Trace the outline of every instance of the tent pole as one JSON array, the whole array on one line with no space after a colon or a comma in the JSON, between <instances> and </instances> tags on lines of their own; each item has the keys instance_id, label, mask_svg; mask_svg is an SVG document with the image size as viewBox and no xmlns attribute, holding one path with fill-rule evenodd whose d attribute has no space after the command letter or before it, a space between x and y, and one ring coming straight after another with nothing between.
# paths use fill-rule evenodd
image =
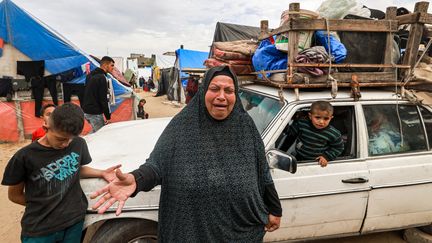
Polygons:
<instances>
[{"instance_id":1,"label":"tent pole","mask_svg":"<svg viewBox=\"0 0 432 243\"><path fill-rule=\"evenodd\" d=\"M15 107L17 120L17 125L19 136L19 140L20 142L25 140L24 131L22 115L22 109L21 111L20 101L16 100L13 102L15 103Z\"/></svg>"},{"instance_id":2,"label":"tent pole","mask_svg":"<svg viewBox=\"0 0 432 243\"><path fill-rule=\"evenodd\" d=\"M63 101L64 103L64 91L63 82L60 82L61 88L61 98ZM81 106L82 106L81 102L80 105Z\"/></svg>"}]
</instances>

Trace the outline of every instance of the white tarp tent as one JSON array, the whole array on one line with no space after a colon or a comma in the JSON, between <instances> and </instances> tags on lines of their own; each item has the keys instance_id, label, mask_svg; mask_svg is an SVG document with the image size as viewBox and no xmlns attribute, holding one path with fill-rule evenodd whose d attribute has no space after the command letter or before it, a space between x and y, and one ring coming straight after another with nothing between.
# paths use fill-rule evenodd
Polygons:
<instances>
[{"instance_id":1,"label":"white tarp tent","mask_svg":"<svg viewBox=\"0 0 432 243\"><path fill-rule=\"evenodd\" d=\"M156 66L160 68L161 69L173 67L175 63L176 58L175 56L161 55L156 55L156 58L154 66Z\"/></svg>"}]
</instances>

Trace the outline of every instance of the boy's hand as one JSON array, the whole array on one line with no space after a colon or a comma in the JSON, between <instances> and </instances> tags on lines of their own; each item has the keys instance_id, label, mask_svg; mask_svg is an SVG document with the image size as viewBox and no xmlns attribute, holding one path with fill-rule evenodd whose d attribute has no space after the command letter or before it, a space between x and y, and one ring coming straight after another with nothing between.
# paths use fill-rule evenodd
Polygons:
<instances>
[{"instance_id":1,"label":"boy's hand","mask_svg":"<svg viewBox=\"0 0 432 243\"><path fill-rule=\"evenodd\" d=\"M89 198L93 199L101 195L103 195L92 207L92 209L98 209L99 207L98 213L101 214L111 207L112 205L118 201L118 206L116 212L116 216L120 215L123 207L126 201L132 194L136 189L136 183L135 178L131 173L123 174L119 168L116 171L116 179L115 179L103 188L91 194Z\"/></svg>"},{"instance_id":2,"label":"boy's hand","mask_svg":"<svg viewBox=\"0 0 432 243\"><path fill-rule=\"evenodd\" d=\"M119 164L114 166L113 166L106 169L102 172L102 177L108 182L110 182L117 178L116 175L116 169L120 168L121 166L121 164Z\"/></svg>"},{"instance_id":3,"label":"boy's hand","mask_svg":"<svg viewBox=\"0 0 432 243\"><path fill-rule=\"evenodd\" d=\"M265 231L268 232L272 232L278 229L280 226L281 217L278 217L271 214L269 214L268 219L268 223L265 227Z\"/></svg>"},{"instance_id":4,"label":"boy's hand","mask_svg":"<svg viewBox=\"0 0 432 243\"><path fill-rule=\"evenodd\" d=\"M328 163L327 159L323 156L320 156L315 159L319 162L317 163L322 167L326 167Z\"/></svg>"}]
</instances>

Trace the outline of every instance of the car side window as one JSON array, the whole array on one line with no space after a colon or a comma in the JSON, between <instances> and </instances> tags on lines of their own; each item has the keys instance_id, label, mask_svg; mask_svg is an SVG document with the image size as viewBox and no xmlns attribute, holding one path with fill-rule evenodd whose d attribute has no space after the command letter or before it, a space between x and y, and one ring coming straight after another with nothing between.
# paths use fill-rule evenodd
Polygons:
<instances>
[{"instance_id":1,"label":"car side window","mask_svg":"<svg viewBox=\"0 0 432 243\"><path fill-rule=\"evenodd\" d=\"M334 106L334 117L331 121L330 124L338 130L340 131L341 135L344 145L344 149L341 155L336 158L336 160L355 158L356 156L356 138L355 129L356 125L354 114L354 106ZM275 144L275 148L285 152L291 154L295 155L295 147L297 142L297 138L290 132L292 123L296 120L301 119L308 119L309 107L299 109L292 118L292 119L285 128L282 133L278 138Z\"/></svg>"},{"instance_id":2,"label":"car side window","mask_svg":"<svg viewBox=\"0 0 432 243\"><path fill-rule=\"evenodd\" d=\"M276 99L259 94L255 93L245 90L240 90L239 94L241 102L244 108L253 120L260 134L264 131L269 124L279 112L282 108L282 104Z\"/></svg>"},{"instance_id":3,"label":"car side window","mask_svg":"<svg viewBox=\"0 0 432 243\"><path fill-rule=\"evenodd\" d=\"M428 139L429 145L429 150L432 150L432 112L423 107L420 107L420 109L425 127Z\"/></svg>"},{"instance_id":4,"label":"car side window","mask_svg":"<svg viewBox=\"0 0 432 243\"><path fill-rule=\"evenodd\" d=\"M370 156L374 156L407 152L426 150L426 138L417 108L415 105L395 105L389 104L387 105L364 105L363 108L369 137L368 150Z\"/></svg>"}]
</instances>

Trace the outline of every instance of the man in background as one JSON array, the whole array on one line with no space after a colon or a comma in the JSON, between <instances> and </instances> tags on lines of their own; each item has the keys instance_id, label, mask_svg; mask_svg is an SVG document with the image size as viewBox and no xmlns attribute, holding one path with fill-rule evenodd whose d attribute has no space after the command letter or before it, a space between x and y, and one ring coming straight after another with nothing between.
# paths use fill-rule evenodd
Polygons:
<instances>
[{"instance_id":1,"label":"man in background","mask_svg":"<svg viewBox=\"0 0 432 243\"><path fill-rule=\"evenodd\" d=\"M82 110L83 108L85 118L90 124L92 128L91 134L92 133L96 132L106 124L107 124L111 117L109 103L108 80L106 74L112 72L114 65L114 61L111 57L105 56L101 59L100 68L97 68L90 73L86 78L86 82L84 96L84 101L82 105ZM105 115L106 123L104 117Z\"/></svg>"}]
</instances>

